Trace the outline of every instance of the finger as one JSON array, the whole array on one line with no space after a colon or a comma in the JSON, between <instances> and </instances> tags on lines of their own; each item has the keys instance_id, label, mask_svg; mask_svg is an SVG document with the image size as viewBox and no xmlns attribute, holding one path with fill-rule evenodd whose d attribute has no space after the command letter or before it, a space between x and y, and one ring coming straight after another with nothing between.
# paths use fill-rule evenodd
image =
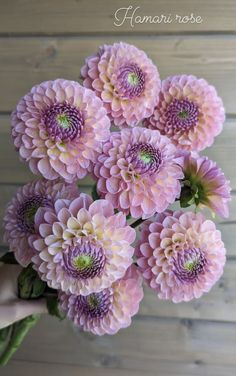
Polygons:
<instances>
[{"instance_id":1,"label":"finger","mask_svg":"<svg viewBox=\"0 0 236 376\"><path fill-rule=\"evenodd\" d=\"M44 299L40 299L36 301L18 300L17 300L5 303L1 305L1 316L0 329L12 324L13 323L33 314L43 314L48 313L47 309L46 300Z\"/></svg>"}]
</instances>

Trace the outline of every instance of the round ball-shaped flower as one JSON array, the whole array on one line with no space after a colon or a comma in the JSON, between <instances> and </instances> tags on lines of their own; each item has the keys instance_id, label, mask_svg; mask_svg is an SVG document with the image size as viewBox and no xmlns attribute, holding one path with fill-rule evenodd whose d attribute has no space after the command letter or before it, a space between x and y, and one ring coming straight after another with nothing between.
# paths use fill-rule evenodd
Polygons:
<instances>
[{"instance_id":1,"label":"round ball-shaped flower","mask_svg":"<svg viewBox=\"0 0 236 376\"><path fill-rule=\"evenodd\" d=\"M223 104L221 98L218 96L215 88L207 83L204 79L199 79L191 75L178 75L168 77L163 81L159 98L154 112L151 116L143 122L145 126L152 129L158 129L164 135L168 136L175 145L180 149L191 151L199 151L212 145L215 137L222 131L223 123L225 119L225 113Z\"/></svg>"},{"instance_id":2,"label":"round ball-shaped flower","mask_svg":"<svg viewBox=\"0 0 236 376\"><path fill-rule=\"evenodd\" d=\"M75 198L80 194L75 184L68 184L58 179L52 182L44 179L40 179L31 182L18 189L17 193L11 200L7 206L4 218L4 239L6 243L8 243L10 250L14 252L16 260L24 267L29 264L34 253L32 243L35 239L36 234L36 230L34 221L37 210L41 207L45 207L50 208L58 198L65 198L70 199Z\"/></svg>"},{"instance_id":3,"label":"round ball-shaped flower","mask_svg":"<svg viewBox=\"0 0 236 376\"><path fill-rule=\"evenodd\" d=\"M195 153L185 153L183 166L184 178L181 191L180 202L182 207L186 207L194 204L200 208L208 207L214 212L225 218L229 216L229 202L231 199L230 192L231 190L230 183L226 178L222 170L218 167L216 163L206 157L202 157L194 154Z\"/></svg>"},{"instance_id":4,"label":"round ball-shaped flower","mask_svg":"<svg viewBox=\"0 0 236 376\"><path fill-rule=\"evenodd\" d=\"M102 142L106 141L109 137L110 122L107 116L101 100L92 91L81 86L78 82L61 79L53 81L47 81L33 87L30 92L21 99L12 115L12 135L15 146L19 153L21 159L28 162L32 172L36 174L40 174L47 179L52 180L61 177L70 182L78 178L81 179L87 175L91 162L95 161L98 154L101 150Z\"/></svg>"},{"instance_id":5,"label":"round ball-shaped flower","mask_svg":"<svg viewBox=\"0 0 236 376\"><path fill-rule=\"evenodd\" d=\"M126 225L126 219L123 213L114 214L113 206L104 200L98 200L93 203L91 197L85 194L81 194L76 200L57 200L52 208L43 208L37 214L35 221L38 228L38 239L33 244L38 253L33 258L34 267L38 272L42 279L47 282L50 287L74 294L79 295L88 295L95 292L99 292L106 288L110 287L113 282L123 277L127 269L132 264L132 257L134 253L134 249L131 245L135 239L135 231L130 226Z\"/></svg>"},{"instance_id":6,"label":"round ball-shaped flower","mask_svg":"<svg viewBox=\"0 0 236 376\"><path fill-rule=\"evenodd\" d=\"M220 231L216 230L215 224L211 221L206 219L201 213L196 214L192 212L188 212L184 213L180 211L174 212L169 211L164 213L156 215L153 221L148 221L143 224L141 231L141 239L137 246L136 252L138 266L144 278L150 287L155 290L159 298L164 299L169 299L176 303L201 297L203 293L208 292L216 282L222 275L226 258L224 245L221 239L221 235Z\"/></svg>"},{"instance_id":7,"label":"round ball-shaped flower","mask_svg":"<svg viewBox=\"0 0 236 376\"><path fill-rule=\"evenodd\" d=\"M120 127L137 125L141 120L152 115L160 91L161 83L157 68L147 56L144 51L140 50L134 46L121 42L110 45L101 46L97 53L87 58L84 66L81 70L81 74L84 80L83 85L88 88L92 89L103 101L110 117L114 124Z\"/></svg>"},{"instance_id":8,"label":"round ball-shaped flower","mask_svg":"<svg viewBox=\"0 0 236 376\"><path fill-rule=\"evenodd\" d=\"M180 193L181 188L179 180L183 175L179 162L175 156L176 149L167 137L161 136L158 130L157 131L136 127L131 129L124 129L116 133L112 133L109 141L103 145L103 152L98 158L93 170L94 176L97 181L97 191L100 196L111 202L113 206L127 215L130 213L133 218L147 218L152 216L156 212L163 212L169 204L173 203Z\"/></svg>"},{"instance_id":9,"label":"round ball-shaped flower","mask_svg":"<svg viewBox=\"0 0 236 376\"><path fill-rule=\"evenodd\" d=\"M111 287L103 290L98 293L93 293L87 296L68 294L62 292L59 294L60 308L66 313L67 317L73 321L75 325L79 326L85 331L89 331L96 335L113 334L117 333L122 328L128 327L131 323L131 317L137 313L139 308L139 304L143 297L142 279L136 268L133 264L127 271L124 277L113 283Z\"/></svg>"}]
</instances>

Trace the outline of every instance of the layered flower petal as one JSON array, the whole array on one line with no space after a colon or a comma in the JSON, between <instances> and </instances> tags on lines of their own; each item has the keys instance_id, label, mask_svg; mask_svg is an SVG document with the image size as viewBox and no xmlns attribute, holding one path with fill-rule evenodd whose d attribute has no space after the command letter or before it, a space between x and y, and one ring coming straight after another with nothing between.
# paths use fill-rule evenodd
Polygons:
<instances>
[{"instance_id":1,"label":"layered flower petal","mask_svg":"<svg viewBox=\"0 0 236 376\"><path fill-rule=\"evenodd\" d=\"M210 85L203 79L199 79L191 75L179 75L166 78L162 83L160 95L157 99L157 104L153 114L143 122L145 126L152 129L158 129L164 135L168 136L177 147L184 150L193 151L200 151L212 145L215 137L221 132L225 118L225 112L223 104L214 87Z\"/></svg>"},{"instance_id":2,"label":"layered flower petal","mask_svg":"<svg viewBox=\"0 0 236 376\"><path fill-rule=\"evenodd\" d=\"M134 46L121 42L110 45L101 46L97 53L87 58L84 66L81 70L81 74L84 80L83 82L84 86L95 91L96 95L102 99L104 103L110 118L115 124L120 127L137 125L143 119L152 115L160 90L161 83L157 69L145 53Z\"/></svg>"},{"instance_id":3,"label":"layered flower petal","mask_svg":"<svg viewBox=\"0 0 236 376\"><path fill-rule=\"evenodd\" d=\"M229 202L231 199L230 190L231 192L230 183L226 178L222 170L218 167L216 163L206 157L197 155L193 153L184 153L184 161L183 166L184 178L180 198L181 206L186 207L193 204L201 208L207 207L218 214L223 217L229 217Z\"/></svg>"},{"instance_id":4,"label":"layered flower petal","mask_svg":"<svg viewBox=\"0 0 236 376\"><path fill-rule=\"evenodd\" d=\"M37 252L33 258L34 267L38 272L42 279L47 282L50 287L64 291L68 293L87 296L92 293L98 292L110 287L113 282L123 277L127 269L132 263L132 257L135 249L131 246L135 239L135 232L131 227L126 225L126 219L123 213L114 214L113 206L104 200L98 200L93 203L91 197L85 194L81 194L76 200L57 200L52 208L42 208L35 218L36 225L38 230L38 237L33 244Z\"/></svg>"},{"instance_id":5,"label":"layered flower petal","mask_svg":"<svg viewBox=\"0 0 236 376\"><path fill-rule=\"evenodd\" d=\"M226 258L224 245L221 239L221 233L216 228L213 222L205 219L203 215L199 213L177 211L177 212L168 211L164 213L156 215L153 221L147 221L143 224L141 232L141 239L137 245L136 249L137 261L140 271L150 287L155 290L159 298L164 299L169 299L176 303L183 301L189 301L194 298L199 298L204 293L209 291L222 275Z\"/></svg>"},{"instance_id":6,"label":"layered flower petal","mask_svg":"<svg viewBox=\"0 0 236 376\"><path fill-rule=\"evenodd\" d=\"M131 318L138 312L139 304L143 297L142 280L138 272L136 267L132 265L127 271L124 277L113 283L111 287L104 290L98 293L93 293L86 296L61 293L59 295L59 299L61 308L74 323L85 331L89 331L96 335L115 334L122 328L128 327L131 323Z\"/></svg>"},{"instance_id":7,"label":"layered flower petal","mask_svg":"<svg viewBox=\"0 0 236 376\"><path fill-rule=\"evenodd\" d=\"M147 218L152 216L156 212L161 212L165 210L169 204L173 203L180 193L180 184L179 180L184 176L176 156L176 149L167 137L161 136L158 130L156 131L135 127L131 129L124 129L120 132L112 133L109 141L103 145L103 153L99 155L97 162L93 168L93 172L94 176L97 181L97 191L101 198L105 198L107 201L111 202L113 206L127 215L130 213L132 217L136 218L140 217Z\"/></svg>"},{"instance_id":8,"label":"layered flower petal","mask_svg":"<svg viewBox=\"0 0 236 376\"><path fill-rule=\"evenodd\" d=\"M16 260L24 267L29 264L34 253L32 242L35 240L36 232L34 220L39 208L44 207L50 208L58 198L62 199L64 198L69 199L76 198L79 194L78 187L74 184L68 184L58 179L52 182L44 179L40 179L29 183L18 189L16 194L9 203L6 209L4 219L4 241L9 244L10 251L14 251Z\"/></svg>"},{"instance_id":9,"label":"layered flower petal","mask_svg":"<svg viewBox=\"0 0 236 376\"><path fill-rule=\"evenodd\" d=\"M15 146L19 153L21 159L29 163L29 167L34 174L40 174L47 179L52 180L61 177L69 182L85 177L89 171L91 163L95 161L98 154L101 151L102 143L109 138L110 121L103 106L102 102L92 91L81 86L78 82L61 79L44 82L33 87L30 92L21 99L12 115L12 135Z\"/></svg>"}]
</instances>

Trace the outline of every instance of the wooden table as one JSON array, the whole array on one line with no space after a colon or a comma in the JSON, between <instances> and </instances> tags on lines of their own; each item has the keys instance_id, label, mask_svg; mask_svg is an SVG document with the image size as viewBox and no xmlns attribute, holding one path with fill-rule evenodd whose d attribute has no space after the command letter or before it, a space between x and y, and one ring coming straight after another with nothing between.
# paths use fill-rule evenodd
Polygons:
<instances>
[{"instance_id":1,"label":"wooden table","mask_svg":"<svg viewBox=\"0 0 236 376\"><path fill-rule=\"evenodd\" d=\"M19 99L35 84L45 80L61 77L78 80L81 66L86 56L92 54L100 44L122 40L132 43L145 50L158 66L162 78L170 74L191 73L205 78L216 87L225 104L227 119L224 129L212 148L205 153L219 164L231 181L233 192L230 218L225 221L216 218L228 251L228 258L224 276L209 294L188 304L175 304L158 300L151 291L147 291L138 316L134 319L131 327L115 336L98 338L84 333L76 333L68 322L59 323L56 319L45 317L30 334L9 365L0 372L2 376L44 375L57 376L72 375L94 376L135 376L149 375L162 376L189 376L193 375L216 376L234 376L236 367L236 256L235 238L236 228L236 41L236 0L177 0L117 1L101 0L0 0L0 214L2 218L5 205L20 186L33 178L27 167L19 161L11 143L9 115ZM203 23L137 24L133 29L127 21L120 27L114 26L114 12L121 7L127 7L131 4L142 15L179 15L183 16L192 14L202 17ZM86 178L81 184L81 190L90 191L91 180ZM0 250L6 250L0 231Z\"/></svg>"}]
</instances>

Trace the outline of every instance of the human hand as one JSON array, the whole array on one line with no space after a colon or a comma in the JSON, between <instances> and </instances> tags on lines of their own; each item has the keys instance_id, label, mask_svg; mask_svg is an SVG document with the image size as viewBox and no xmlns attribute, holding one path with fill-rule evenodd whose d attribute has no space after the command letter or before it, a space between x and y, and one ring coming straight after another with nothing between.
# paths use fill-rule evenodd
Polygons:
<instances>
[{"instance_id":1,"label":"human hand","mask_svg":"<svg viewBox=\"0 0 236 376\"><path fill-rule=\"evenodd\" d=\"M0 264L0 329L8 326L15 322L34 314L42 314L48 312L46 303L46 299L29 300L25 300L18 298L17 278L22 269L19 265L12 265Z\"/></svg>"}]
</instances>

